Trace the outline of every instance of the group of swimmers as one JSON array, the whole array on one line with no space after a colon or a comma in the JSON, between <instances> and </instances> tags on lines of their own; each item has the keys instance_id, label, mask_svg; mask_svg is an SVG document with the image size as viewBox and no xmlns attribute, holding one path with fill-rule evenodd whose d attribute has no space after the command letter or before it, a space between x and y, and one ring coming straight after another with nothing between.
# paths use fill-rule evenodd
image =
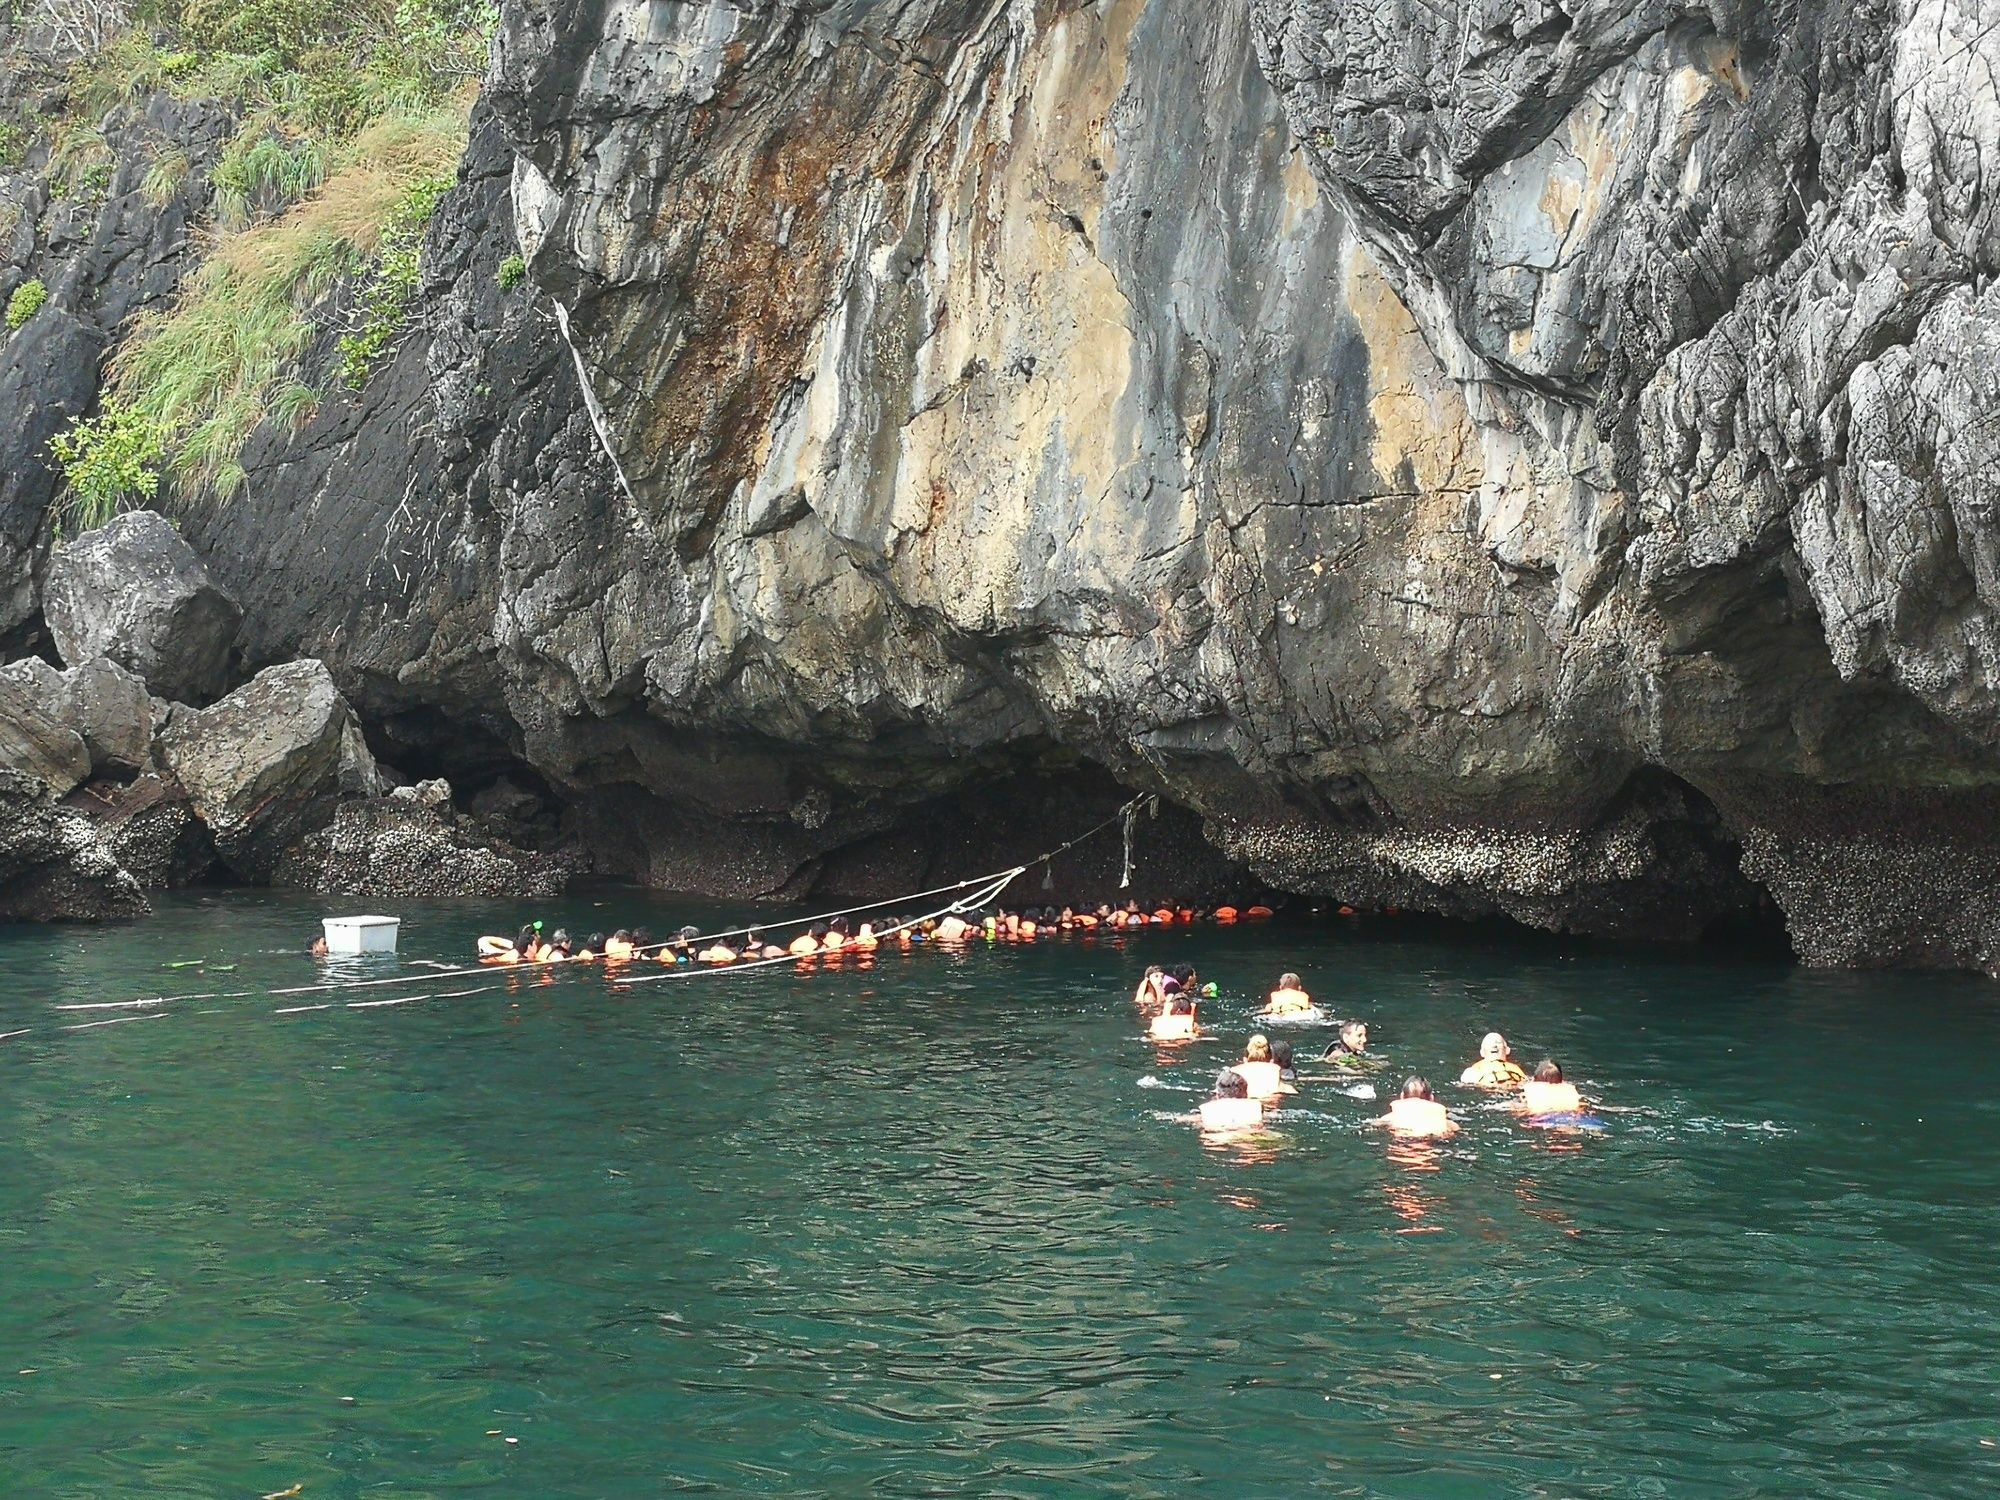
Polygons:
<instances>
[{"instance_id":1,"label":"group of swimmers","mask_svg":"<svg viewBox=\"0 0 2000 1500\"><path fill-rule=\"evenodd\" d=\"M994 941L1026 941L1061 932L1132 929L1213 921L1225 924L1273 916L1270 906L1195 908L1164 904L1147 909L1135 900L1118 907L1031 906L1021 909L1001 908L972 920L952 912L940 918L902 918L853 922L842 916L810 925L781 946L755 931L726 934L703 943L699 929L686 926L666 941L656 941L644 927L588 934L580 943L563 927L544 934L543 922L527 923L513 939L491 936L479 938L476 953L482 963L504 965L567 962L724 964L874 951L889 943L906 950L922 943L962 944L982 938Z\"/></svg>"},{"instance_id":2,"label":"group of swimmers","mask_svg":"<svg viewBox=\"0 0 2000 1500\"><path fill-rule=\"evenodd\" d=\"M1197 1110L1201 1126L1210 1132L1240 1132L1260 1128L1267 1109L1301 1089L1291 1043L1257 1034L1249 1039L1242 1059L1219 1072L1211 1096ZM1489 1092L1513 1094L1516 1111L1543 1124L1582 1117L1585 1105L1555 1059L1544 1059L1531 1076L1515 1061L1505 1036L1495 1031L1483 1037L1478 1058L1461 1072L1459 1084ZM1214 994L1214 985L1201 985L1191 965L1149 967L1133 999L1149 1020L1149 1035L1158 1042L1185 1042L1202 1035L1196 1016L1199 997ZM1459 1129L1425 1077L1408 1076L1385 1114L1371 1122L1406 1137L1446 1138ZM1364 1021L1348 1020L1319 1058L1343 1071L1373 1071L1385 1063L1368 1052L1369 1030ZM1260 1018L1295 1020L1320 1014L1297 974L1287 972L1269 994Z\"/></svg>"}]
</instances>

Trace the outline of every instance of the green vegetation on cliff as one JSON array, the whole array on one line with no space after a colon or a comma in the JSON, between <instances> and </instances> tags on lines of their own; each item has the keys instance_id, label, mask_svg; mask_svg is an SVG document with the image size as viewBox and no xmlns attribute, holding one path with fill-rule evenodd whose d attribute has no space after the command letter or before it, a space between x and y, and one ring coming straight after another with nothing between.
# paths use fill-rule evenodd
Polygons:
<instances>
[{"instance_id":1,"label":"green vegetation on cliff","mask_svg":"<svg viewBox=\"0 0 2000 1500\"><path fill-rule=\"evenodd\" d=\"M111 112L163 91L181 99L219 101L235 115L238 129L205 171L213 197L212 250L172 303L135 321L109 361L105 419L75 424L55 451L69 484L71 525L94 526L134 501L149 499L168 473L182 501L229 494L242 484L241 448L266 419L303 422L322 399L299 373L321 332L338 333L338 376L356 388L394 347L414 304L423 232L464 151L467 113L485 58L495 13L479 0L162 0L132 9L130 24L73 64L69 116L55 127L51 161L72 194L110 186L113 162L102 128ZM141 190L155 205L170 202L202 167L178 141L156 141ZM349 325L330 324L327 310L340 286L359 283Z\"/></svg>"}]
</instances>

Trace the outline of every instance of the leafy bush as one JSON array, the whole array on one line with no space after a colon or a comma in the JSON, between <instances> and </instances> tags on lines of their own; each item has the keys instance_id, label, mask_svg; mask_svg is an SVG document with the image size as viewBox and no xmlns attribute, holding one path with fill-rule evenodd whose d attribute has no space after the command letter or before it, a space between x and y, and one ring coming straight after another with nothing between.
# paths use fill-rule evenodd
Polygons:
<instances>
[{"instance_id":1,"label":"leafy bush","mask_svg":"<svg viewBox=\"0 0 2000 1500\"><path fill-rule=\"evenodd\" d=\"M496 273L496 281L502 291L512 290L524 280L526 273L524 258L518 254L509 256L500 263Z\"/></svg>"},{"instance_id":2,"label":"leafy bush","mask_svg":"<svg viewBox=\"0 0 2000 1500\"><path fill-rule=\"evenodd\" d=\"M29 138L27 131L18 121L0 120L0 170L7 170L20 165L25 160Z\"/></svg>"},{"instance_id":3,"label":"leafy bush","mask_svg":"<svg viewBox=\"0 0 2000 1500\"><path fill-rule=\"evenodd\" d=\"M343 381L358 390L381 358L390 350L407 322L409 308L418 290L422 239L435 207L454 179L440 174L413 182L397 205L383 233L381 260L375 276L362 294L360 322L355 332L339 340Z\"/></svg>"},{"instance_id":4,"label":"leafy bush","mask_svg":"<svg viewBox=\"0 0 2000 1500\"><path fill-rule=\"evenodd\" d=\"M164 456L164 435L157 425L129 406L108 399L96 419L80 419L67 431L51 438L50 449L61 467L71 496L70 517L78 529L85 530L103 524L132 501L149 502L157 492L161 476L159 466Z\"/></svg>"},{"instance_id":5,"label":"leafy bush","mask_svg":"<svg viewBox=\"0 0 2000 1500\"><path fill-rule=\"evenodd\" d=\"M16 288L9 300L5 314L6 325L10 331L17 331L46 303L48 295L44 282L38 278L24 282Z\"/></svg>"}]
</instances>

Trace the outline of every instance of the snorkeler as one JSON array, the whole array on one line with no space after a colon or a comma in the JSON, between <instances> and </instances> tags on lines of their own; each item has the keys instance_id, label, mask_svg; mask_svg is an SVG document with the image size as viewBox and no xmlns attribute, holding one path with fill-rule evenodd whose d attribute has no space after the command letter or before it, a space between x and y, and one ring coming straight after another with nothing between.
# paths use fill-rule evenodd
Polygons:
<instances>
[{"instance_id":1,"label":"snorkeler","mask_svg":"<svg viewBox=\"0 0 2000 1500\"><path fill-rule=\"evenodd\" d=\"M1497 1032L1490 1032L1482 1040L1479 1060L1466 1068L1460 1078L1461 1084L1482 1088L1502 1090L1517 1087L1526 1077L1525 1071L1512 1060L1509 1046L1503 1035Z\"/></svg>"},{"instance_id":2,"label":"snorkeler","mask_svg":"<svg viewBox=\"0 0 2000 1500\"><path fill-rule=\"evenodd\" d=\"M1527 1114L1538 1116L1582 1114L1584 1106L1577 1089L1565 1080L1561 1067L1552 1058L1539 1064L1532 1077L1521 1084L1521 1096L1517 1107Z\"/></svg>"},{"instance_id":3,"label":"snorkeler","mask_svg":"<svg viewBox=\"0 0 2000 1500\"><path fill-rule=\"evenodd\" d=\"M557 928L552 936L549 943L542 951L541 958L548 962L569 960L573 955L573 945L571 937L567 929Z\"/></svg>"},{"instance_id":4,"label":"snorkeler","mask_svg":"<svg viewBox=\"0 0 2000 1500\"><path fill-rule=\"evenodd\" d=\"M1199 1107L1200 1123L1204 1129L1221 1131L1250 1129L1260 1125L1263 1119L1263 1106L1261 1102L1248 1096L1247 1086L1241 1074L1231 1069L1226 1069L1216 1077L1213 1096Z\"/></svg>"},{"instance_id":5,"label":"snorkeler","mask_svg":"<svg viewBox=\"0 0 2000 1500\"><path fill-rule=\"evenodd\" d=\"M1369 1038L1369 1029L1365 1022L1350 1020L1339 1026L1339 1040L1328 1046L1322 1054L1320 1060L1351 1068L1363 1065Z\"/></svg>"},{"instance_id":6,"label":"snorkeler","mask_svg":"<svg viewBox=\"0 0 2000 1500\"><path fill-rule=\"evenodd\" d=\"M1272 1061L1271 1048L1268 1040L1263 1034L1255 1034L1248 1040L1243 1060L1233 1066L1233 1070L1244 1078L1251 1097L1262 1100L1276 1096L1283 1090L1279 1067Z\"/></svg>"},{"instance_id":7,"label":"snorkeler","mask_svg":"<svg viewBox=\"0 0 2000 1500\"><path fill-rule=\"evenodd\" d=\"M1435 1100L1429 1082L1420 1076L1411 1076L1403 1085L1399 1097L1391 1102L1388 1113L1373 1122L1403 1135L1433 1137L1445 1137L1455 1133L1458 1128L1442 1105Z\"/></svg>"},{"instance_id":8,"label":"snorkeler","mask_svg":"<svg viewBox=\"0 0 2000 1500\"><path fill-rule=\"evenodd\" d=\"M1304 1015L1314 1012L1317 1008L1310 994L1303 989L1300 975L1288 972L1281 975L1275 989L1268 995L1266 1007L1262 1014L1268 1017L1284 1017Z\"/></svg>"}]
</instances>

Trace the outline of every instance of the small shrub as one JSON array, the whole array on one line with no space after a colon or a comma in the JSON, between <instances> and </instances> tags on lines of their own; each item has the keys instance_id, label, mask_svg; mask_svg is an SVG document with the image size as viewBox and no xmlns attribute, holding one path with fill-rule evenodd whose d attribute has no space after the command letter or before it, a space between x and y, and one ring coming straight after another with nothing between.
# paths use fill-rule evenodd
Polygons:
<instances>
[{"instance_id":1,"label":"small shrub","mask_svg":"<svg viewBox=\"0 0 2000 1500\"><path fill-rule=\"evenodd\" d=\"M248 222L260 201L275 200L274 206L281 208L303 198L326 180L330 167L330 153L325 143L310 137L292 141L273 133L270 122L260 119L251 122L227 144L210 176L216 191L219 216L229 225Z\"/></svg>"},{"instance_id":2,"label":"small shrub","mask_svg":"<svg viewBox=\"0 0 2000 1500\"><path fill-rule=\"evenodd\" d=\"M526 271L524 258L518 254L509 256L499 264L496 275L497 284L502 291L511 291L525 279Z\"/></svg>"},{"instance_id":3,"label":"small shrub","mask_svg":"<svg viewBox=\"0 0 2000 1500\"><path fill-rule=\"evenodd\" d=\"M150 501L158 490L165 437L158 425L130 407L109 399L96 418L78 420L70 429L51 438L50 449L62 469L71 497L70 516L80 531L103 524L132 501Z\"/></svg>"},{"instance_id":4,"label":"small shrub","mask_svg":"<svg viewBox=\"0 0 2000 1500\"><path fill-rule=\"evenodd\" d=\"M339 341L342 380L351 388L360 389L379 360L391 349L405 325L419 285L420 255L423 236L435 207L454 180L446 174L421 178L406 189L383 231L381 258L376 275L362 294L359 327Z\"/></svg>"},{"instance_id":5,"label":"small shrub","mask_svg":"<svg viewBox=\"0 0 2000 1500\"><path fill-rule=\"evenodd\" d=\"M44 282L38 278L24 282L16 288L9 300L5 314L6 323L9 331L17 331L46 303L48 295Z\"/></svg>"},{"instance_id":6,"label":"small shrub","mask_svg":"<svg viewBox=\"0 0 2000 1500\"><path fill-rule=\"evenodd\" d=\"M142 181L141 190L150 204L156 208L163 207L177 195L189 175L191 164L187 151L177 146L161 146L157 150Z\"/></svg>"},{"instance_id":7,"label":"small shrub","mask_svg":"<svg viewBox=\"0 0 2000 1500\"><path fill-rule=\"evenodd\" d=\"M0 170L9 170L22 164L26 157L29 139L28 132L18 121L0 120Z\"/></svg>"}]
</instances>

